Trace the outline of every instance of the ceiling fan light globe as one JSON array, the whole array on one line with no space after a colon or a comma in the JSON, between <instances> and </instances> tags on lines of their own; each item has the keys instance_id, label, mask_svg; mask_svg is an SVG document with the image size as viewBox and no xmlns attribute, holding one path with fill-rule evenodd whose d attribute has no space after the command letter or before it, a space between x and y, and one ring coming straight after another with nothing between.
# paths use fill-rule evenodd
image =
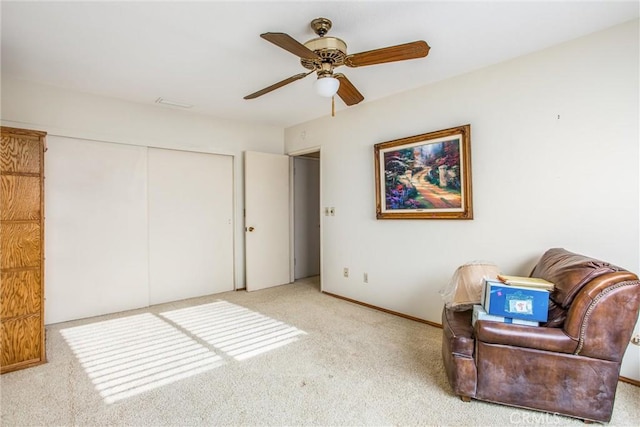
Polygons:
<instances>
[{"instance_id":1,"label":"ceiling fan light globe","mask_svg":"<svg viewBox=\"0 0 640 427\"><path fill-rule=\"evenodd\" d=\"M337 92L339 88L340 83L338 79L334 77L330 76L320 77L316 80L315 84L315 89L318 95L325 97L333 97Z\"/></svg>"}]
</instances>

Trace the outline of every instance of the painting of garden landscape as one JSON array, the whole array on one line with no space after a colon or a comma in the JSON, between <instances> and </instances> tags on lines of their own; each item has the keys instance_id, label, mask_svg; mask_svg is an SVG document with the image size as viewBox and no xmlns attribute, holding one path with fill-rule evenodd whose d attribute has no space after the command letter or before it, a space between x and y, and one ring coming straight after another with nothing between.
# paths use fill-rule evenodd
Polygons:
<instances>
[{"instance_id":1,"label":"painting of garden landscape","mask_svg":"<svg viewBox=\"0 0 640 427\"><path fill-rule=\"evenodd\" d=\"M456 219L469 220L473 219L471 174L471 124L460 126L374 144L374 152L376 211L376 219Z\"/></svg>"},{"instance_id":2,"label":"painting of garden landscape","mask_svg":"<svg viewBox=\"0 0 640 427\"><path fill-rule=\"evenodd\" d=\"M392 148L382 153L382 160L384 174L385 210L455 210L462 209L461 142L459 137L417 145Z\"/></svg>"}]
</instances>

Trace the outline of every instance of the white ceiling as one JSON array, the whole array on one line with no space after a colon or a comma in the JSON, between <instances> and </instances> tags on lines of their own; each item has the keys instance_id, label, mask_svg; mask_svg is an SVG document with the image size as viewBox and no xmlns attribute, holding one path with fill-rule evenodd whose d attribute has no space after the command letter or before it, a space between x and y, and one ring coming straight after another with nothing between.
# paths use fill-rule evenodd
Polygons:
<instances>
[{"instance_id":1,"label":"white ceiling","mask_svg":"<svg viewBox=\"0 0 640 427\"><path fill-rule=\"evenodd\" d=\"M297 57L260 38L263 32L284 32L303 43L315 36L308 24L315 17L326 17L334 22L329 34L346 40L349 54L424 39L432 48L427 58L358 68L339 68L365 96L364 103L526 54L639 17L639 1L470 1L410 1L300 1L100 2L11 2L3 0L1 5L2 31L2 74L71 89L167 108L153 103L158 97L194 105L189 111L232 120L241 120L286 127L330 114L330 99L318 97L313 90L313 74L254 100L243 100L243 96L304 71ZM336 111L360 106L347 107L336 97Z\"/></svg>"}]
</instances>

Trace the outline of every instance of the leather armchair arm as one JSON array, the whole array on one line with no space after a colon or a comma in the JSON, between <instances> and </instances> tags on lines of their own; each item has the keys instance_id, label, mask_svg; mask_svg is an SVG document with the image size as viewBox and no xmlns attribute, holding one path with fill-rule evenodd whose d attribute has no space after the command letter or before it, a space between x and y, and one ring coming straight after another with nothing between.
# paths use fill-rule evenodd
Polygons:
<instances>
[{"instance_id":1,"label":"leather armchair arm","mask_svg":"<svg viewBox=\"0 0 640 427\"><path fill-rule=\"evenodd\" d=\"M578 342L567 335L562 328L558 328L538 327L503 323L494 321L478 320L475 326L475 335L477 340L487 343L522 347L554 352L570 353L574 353L577 348Z\"/></svg>"}]
</instances>

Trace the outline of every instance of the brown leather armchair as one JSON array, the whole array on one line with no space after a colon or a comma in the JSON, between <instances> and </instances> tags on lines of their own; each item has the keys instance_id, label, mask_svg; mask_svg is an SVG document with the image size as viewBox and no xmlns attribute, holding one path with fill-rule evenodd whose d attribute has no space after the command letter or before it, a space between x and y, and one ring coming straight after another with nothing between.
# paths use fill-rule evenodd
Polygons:
<instances>
[{"instance_id":1,"label":"brown leather armchair","mask_svg":"<svg viewBox=\"0 0 640 427\"><path fill-rule=\"evenodd\" d=\"M539 327L527 326L480 320L472 328L470 311L455 311L445 308L442 313L443 333L442 352L445 369L453 391L465 401L476 399L569 416L589 421L608 422L611 418L622 357L630 340L638 315L640 304L640 282L635 274L610 264L558 248L547 250L530 275L552 281L557 286L550 296L549 319Z\"/></svg>"}]
</instances>

